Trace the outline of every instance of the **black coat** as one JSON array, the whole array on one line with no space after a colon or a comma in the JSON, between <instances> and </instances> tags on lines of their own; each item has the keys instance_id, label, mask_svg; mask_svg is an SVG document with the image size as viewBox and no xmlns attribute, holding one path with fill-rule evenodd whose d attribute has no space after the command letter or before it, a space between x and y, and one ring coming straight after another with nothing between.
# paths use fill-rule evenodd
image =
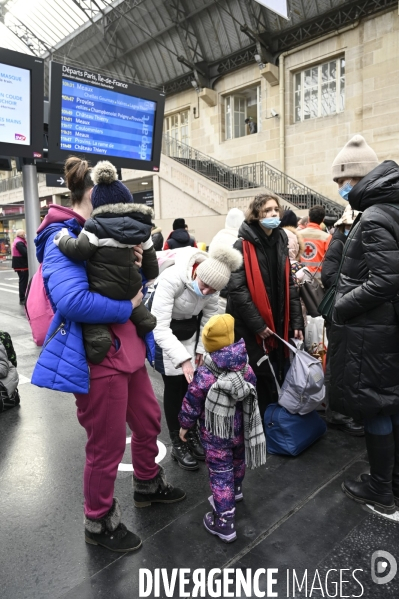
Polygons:
<instances>
[{"instance_id":1,"label":"black coat","mask_svg":"<svg viewBox=\"0 0 399 599\"><path fill-rule=\"evenodd\" d=\"M28 263L27 248L24 242L21 240L16 243L16 249L20 252L21 256L12 256L12 268L16 270L21 270L28 269Z\"/></svg>"},{"instance_id":2,"label":"black coat","mask_svg":"<svg viewBox=\"0 0 399 599\"><path fill-rule=\"evenodd\" d=\"M331 372L330 395L330 405L332 409L356 418L399 413L399 322L393 301L397 298L399 291L399 167L394 161L385 161L357 183L349 195L349 201L353 209L364 212L356 220L347 242L348 246L337 288L336 302L333 315L329 344Z\"/></svg>"},{"instance_id":3,"label":"black coat","mask_svg":"<svg viewBox=\"0 0 399 599\"><path fill-rule=\"evenodd\" d=\"M164 245L164 249L176 249L190 246L195 248L195 241L189 234L185 229L178 229L171 232Z\"/></svg>"},{"instance_id":4,"label":"black coat","mask_svg":"<svg viewBox=\"0 0 399 599\"><path fill-rule=\"evenodd\" d=\"M133 247L126 247L126 245L138 245L149 240L151 232L151 221L152 209L143 204L130 204L104 205L94 210L90 219L86 220L84 228L77 239L67 236L62 237L58 242L59 249L71 259L79 261L86 261L90 290L101 294L112 299L123 300L133 298L143 285L142 274L148 281L158 277L159 271L156 253L153 247L144 250L141 271L138 268Z\"/></svg>"},{"instance_id":5,"label":"black coat","mask_svg":"<svg viewBox=\"0 0 399 599\"><path fill-rule=\"evenodd\" d=\"M257 343L256 334L264 330L267 325L253 302L248 288L244 264L238 270L232 273L228 286L228 298L226 312L231 314L235 319L235 339L244 338L248 352L250 364L258 376L269 376L270 370L266 359L258 366L258 361L265 356L262 347ZM285 231L281 229L276 230L273 234L278 235L276 247L277 251L277 273L271 276L268 259L264 250L260 237L263 233L260 225L244 222L241 226L239 232L239 238L233 246L242 253L242 240L244 239L252 243L255 247L263 281L270 299L272 295L272 280L277 280L277 313L273 314L276 327L281 333L283 329L285 307L285 276L286 260L288 256L288 240ZM294 285L290 270L290 330L298 329L303 331L304 325L298 291ZM281 359L284 355L282 343L279 353L279 365L281 368Z\"/></svg>"},{"instance_id":6,"label":"black coat","mask_svg":"<svg viewBox=\"0 0 399 599\"><path fill-rule=\"evenodd\" d=\"M321 272L321 280L324 287L327 290L334 285L337 275L342 256L343 249L347 239L347 236L338 229L337 229L333 236L326 252Z\"/></svg>"}]
</instances>

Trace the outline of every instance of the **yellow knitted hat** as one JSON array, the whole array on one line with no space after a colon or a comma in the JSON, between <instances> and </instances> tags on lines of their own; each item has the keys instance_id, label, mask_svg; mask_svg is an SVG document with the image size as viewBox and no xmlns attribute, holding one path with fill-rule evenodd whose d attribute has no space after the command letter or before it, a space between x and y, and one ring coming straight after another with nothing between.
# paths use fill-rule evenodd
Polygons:
<instances>
[{"instance_id":1,"label":"yellow knitted hat","mask_svg":"<svg viewBox=\"0 0 399 599\"><path fill-rule=\"evenodd\" d=\"M211 353L221 349L234 343L234 318L229 314L222 314L211 317L203 329L202 340L205 350L209 353Z\"/></svg>"}]
</instances>

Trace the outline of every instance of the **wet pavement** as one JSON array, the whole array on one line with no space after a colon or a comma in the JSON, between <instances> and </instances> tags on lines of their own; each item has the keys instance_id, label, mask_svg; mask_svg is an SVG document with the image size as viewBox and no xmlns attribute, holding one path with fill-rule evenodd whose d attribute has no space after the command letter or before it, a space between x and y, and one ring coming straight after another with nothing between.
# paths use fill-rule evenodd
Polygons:
<instances>
[{"instance_id":1,"label":"wet pavement","mask_svg":"<svg viewBox=\"0 0 399 599\"><path fill-rule=\"evenodd\" d=\"M362 597L380 599L399 596L399 573L388 582L395 570L395 558L399 561L399 524L375 514L348 499L339 487L346 476L355 477L367 470L364 440L330 429L322 439L296 459L270 455L265 467L247 473L244 485L244 501L237 506L237 542L227 545L207 533L202 526L203 515L210 509L206 466L202 463L199 472L184 472L172 461L165 423L159 439L163 464L170 482L187 490L187 499L179 504L138 509L134 508L128 443L114 491L121 503L125 523L143 538L143 547L135 554L121 555L84 543L82 505L82 473L84 458L85 432L77 423L73 396L31 386L30 379L40 349L33 342L23 309L18 302L18 277L6 264L0 264L0 328L11 333L17 354L20 377L21 406L0 415L0 492L2 517L0 521L0 599L95 599L135 599L139 597L188 597L191 586L178 585L195 570L203 569L206 578L213 569L231 569L223 594L219 587L224 580L208 578L209 587L197 596L239 597L236 589L248 568L259 583L245 587L241 596L316 597ZM175 568L191 569L190 573L178 571L176 587L167 593L161 577L160 589L140 587L140 574L147 584L150 572L156 582L158 568L164 568L169 581ZM162 380L158 374L148 369L157 397L162 404ZM374 581L371 575L372 556L377 550L389 553L376 559Z\"/></svg>"}]
</instances>

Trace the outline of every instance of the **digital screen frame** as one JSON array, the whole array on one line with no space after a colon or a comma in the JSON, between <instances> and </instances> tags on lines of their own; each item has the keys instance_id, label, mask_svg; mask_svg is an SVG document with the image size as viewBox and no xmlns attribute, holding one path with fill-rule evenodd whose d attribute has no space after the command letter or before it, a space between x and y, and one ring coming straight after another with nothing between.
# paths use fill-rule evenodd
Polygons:
<instances>
[{"instance_id":1,"label":"digital screen frame","mask_svg":"<svg viewBox=\"0 0 399 599\"><path fill-rule=\"evenodd\" d=\"M0 112L0 154L5 156L27 158L43 158L43 117L44 79L44 61L40 58L9 50L4 48L0 48L0 98L2 105ZM17 141L3 142L2 137L10 137L10 133ZM24 72L29 71L29 79ZM29 95L30 96L24 99L24 94ZM2 136L2 129L4 125L4 135Z\"/></svg>"},{"instance_id":2,"label":"digital screen frame","mask_svg":"<svg viewBox=\"0 0 399 599\"><path fill-rule=\"evenodd\" d=\"M78 67L74 67L50 62L50 100L48 160L56 162L65 160L71 155L78 155L94 164L100 160L109 160L118 168L129 168L157 172L159 168L162 140L165 94L159 91L123 81Z\"/></svg>"}]
</instances>

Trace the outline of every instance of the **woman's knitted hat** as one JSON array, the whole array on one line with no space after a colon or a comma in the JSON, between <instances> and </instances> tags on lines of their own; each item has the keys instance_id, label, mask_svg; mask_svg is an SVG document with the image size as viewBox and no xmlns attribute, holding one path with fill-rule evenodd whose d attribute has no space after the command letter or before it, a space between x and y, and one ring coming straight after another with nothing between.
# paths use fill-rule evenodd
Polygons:
<instances>
[{"instance_id":1,"label":"woman's knitted hat","mask_svg":"<svg viewBox=\"0 0 399 599\"><path fill-rule=\"evenodd\" d=\"M355 135L343 148L338 154L333 162L332 169L333 180L337 182L337 179L344 178L358 177L362 178L378 166L379 162L376 154L361 135Z\"/></svg>"},{"instance_id":2,"label":"woman's knitted hat","mask_svg":"<svg viewBox=\"0 0 399 599\"><path fill-rule=\"evenodd\" d=\"M229 314L219 314L211 317L208 321L203 330L202 337L203 346L208 353L211 353L217 351L234 343L234 318Z\"/></svg>"},{"instance_id":3,"label":"woman's knitted hat","mask_svg":"<svg viewBox=\"0 0 399 599\"><path fill-rule=\"evenodd\" d=\"M91 176L95 185L92 191L91 197L91 201L94 209L104 205L123 203L133 203L133 198L131 192L122 182L118 180L117 169L108 161L101 161L91 170Z\"/></svg>"},{"instance_id":4,"label":"woman's knitted hat","mask_svg":"<svg viewBox=\"0 0 399 599\"><path fill-rule=\"evenodd\" d=\"M245 219L245 215L240 209L236 208L231 208L226 216L225 225L226 229L227 228L233 229L238 231L242 223Z\"/></svg>"},{"instance_id":5,"label":"woman's knitted hat","mask_svg":"<svg viewBox=\"0 0 399 599\"><path fill-rule=\"evenodd\" d=\"M209 257L202 262L195 271L200 280L208 286L218 291L222 290L228 283L232 272L238 269L243 262L242 254L237 250L225 244L215 243L209 247Z\"/></svg>"}]
</instances>

